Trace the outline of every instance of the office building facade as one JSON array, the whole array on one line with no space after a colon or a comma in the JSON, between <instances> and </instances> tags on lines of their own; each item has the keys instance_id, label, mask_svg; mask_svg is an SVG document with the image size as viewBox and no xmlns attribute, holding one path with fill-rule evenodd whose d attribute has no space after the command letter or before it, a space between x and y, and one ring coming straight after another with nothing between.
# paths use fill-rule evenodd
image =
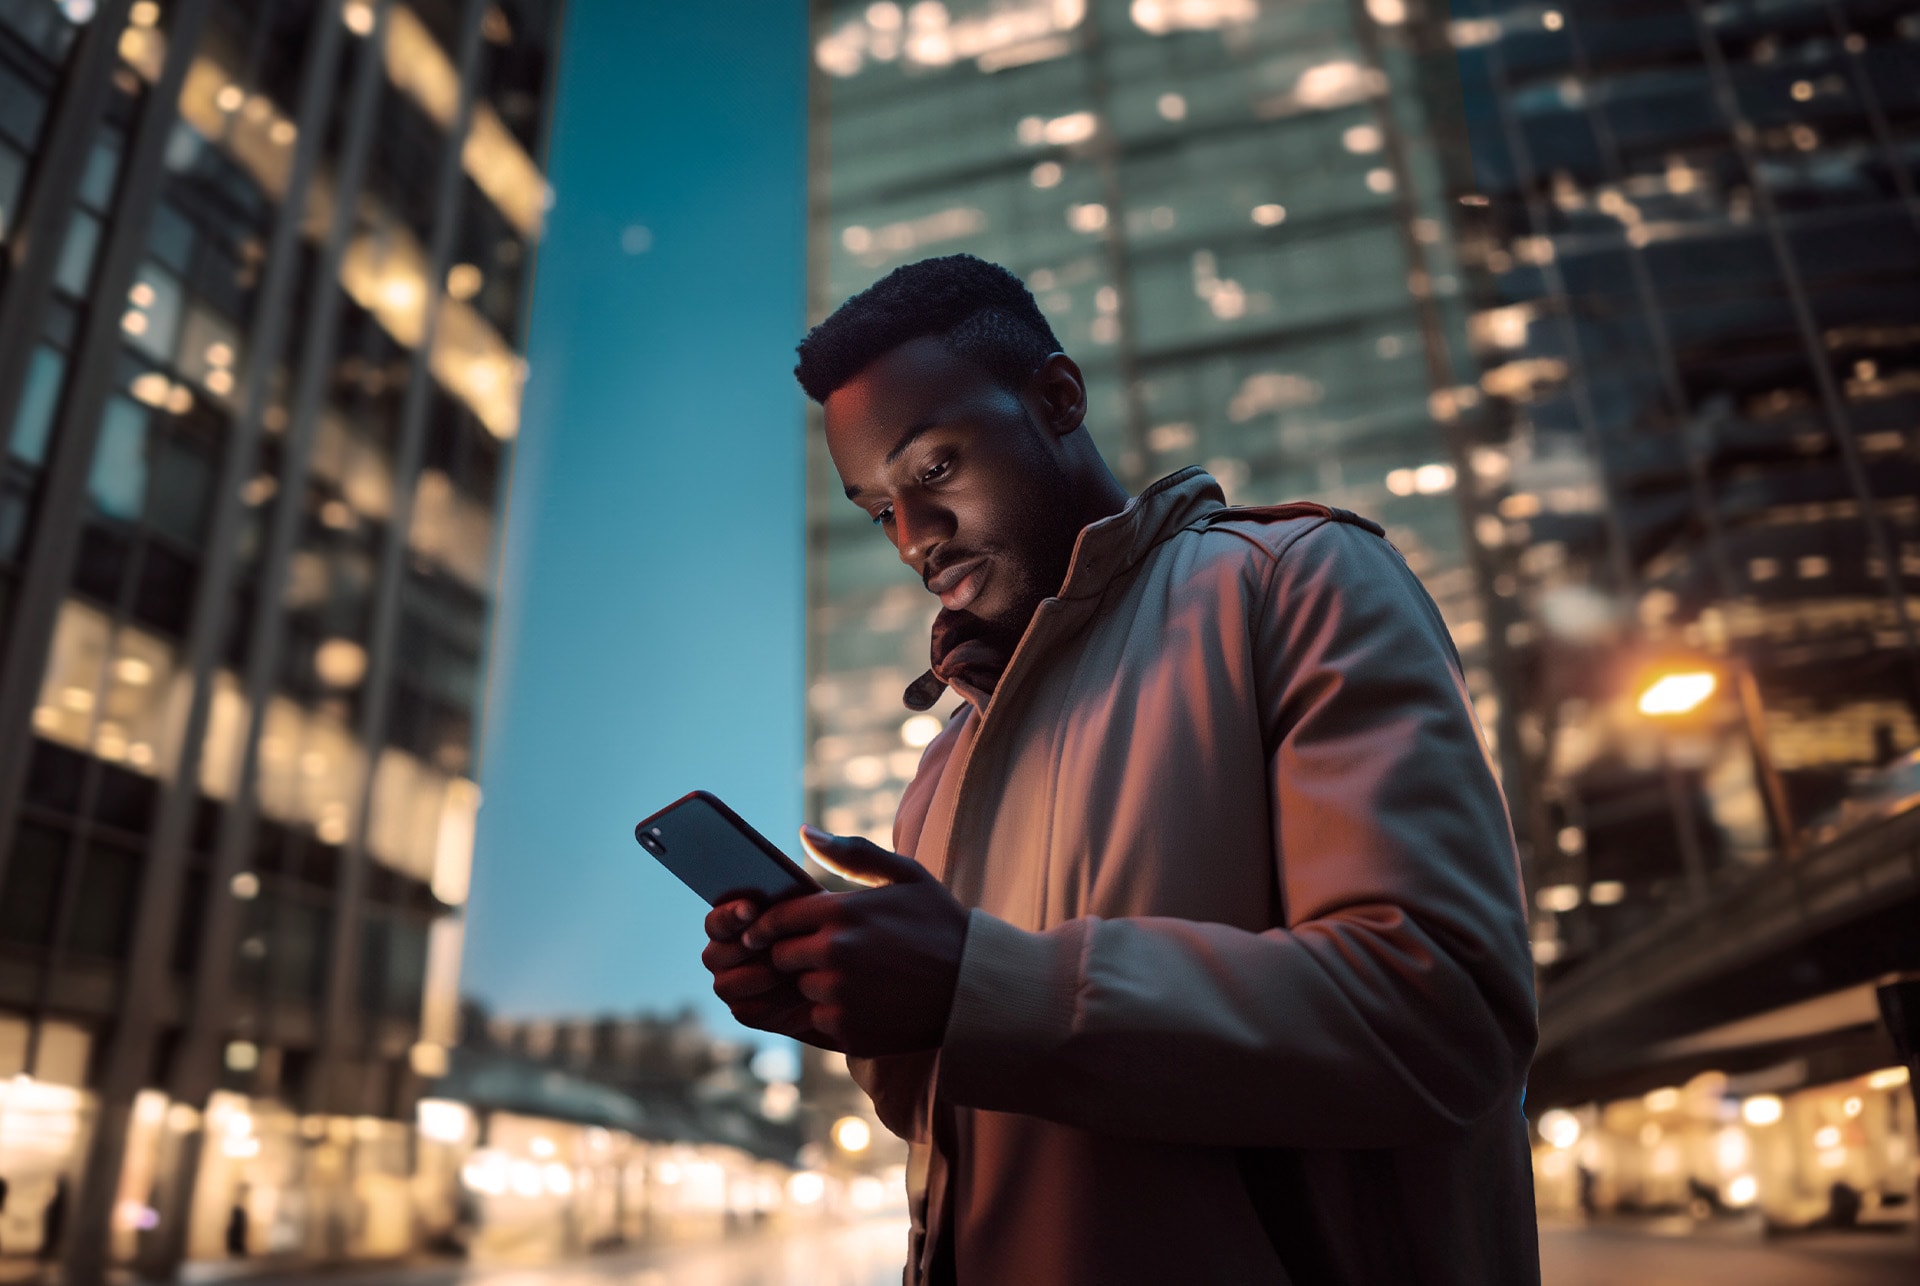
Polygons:
<instances>
[{"instance_id":1,"label":"office building facade","mask_svg":"<svg viewBox=\"0 0 1920 1286\"><path fill-rule=\"evenodd\" d=\"M1023 278L1089 382L1091 433L1130 492L1191 463L1206 466L1236 504L1316 498L1379 519L1434 595L1455 638L1490 741L1509 765L1515 740L1499 694L1508 631L1483 547L1471 541L1474 463L1502 434L1479 393L1467 279L1455 253L1456 195L1468 174L1445 18L1400 0L1261 5L1250 0L1042 0L1016 3L818 4L815 9L812 300L815 319L899 263L962 250L1003 264ZM810 669L808 786L812 815L830 830L886 840L900 790L955 697L927 716L907 717L900 692L925 666L934 602L840 491L816 424L809 436Z\"/></svg>"},{"instance_id":2,"label":"office building facade","mask_svg":"<svg viewBox=\"0 0 1920 1286\"><path fill-rule=\"evenodd\" d=\"M56 1234L70 1280L96 1282L113 1262L167 1272L184 1257L266 1253L332 1258L404 1252L437 1216L410 1180L413 1100L454 1039L460 927L478 792L474 779L497 530L518 414L523 316L547 189L539 167L559 6L539 0L280 0L8 0L0 6L0 237L0 422L7 440L0 540L0 1069L0 1172L11 1181L2 1245L11 1253Z\"/></svg>"},{"instance_id":3,"label":"office building facade","mask_svg":"<svg viewBox=\"0 0 1920 1286\"><path fill-rule=\"evenodd\" d=\"M1920 536L1920 216L1914 162L1920 115L1920 27L1909 7L1858 0L1799 3L1518 5L1472 0L1452 12L1479 199L1462 223L1462 251L1488 292L1475 315L1489 355L1482 390L1505 405L1511 432L1485 498L1484 539L1511 559L1515 706L1527 772L1544 785L1532 891L1543 1026L1529 1105L1563 1110L1541 1134L1539 1180L1550 1203L1595 1208L1757 1207L1773 1225L1911 1220L1914 1119L1909 1072L1877 1016L1876 982L1920 964L1912 923L1920 908Z\"/></svg>"}]
</instances>

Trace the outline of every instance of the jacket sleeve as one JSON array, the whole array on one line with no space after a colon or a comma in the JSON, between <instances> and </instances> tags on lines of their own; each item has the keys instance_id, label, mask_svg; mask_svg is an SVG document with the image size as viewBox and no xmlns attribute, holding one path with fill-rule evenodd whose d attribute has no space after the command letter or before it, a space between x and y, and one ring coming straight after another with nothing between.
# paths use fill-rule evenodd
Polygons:
<instances>
[{"instance_id":1,"label":"jacket sleeve","mask_svg":"<svg viewBox=\"0 0 1920 1286\"><path fill-rule=\"evenodd\" d=\"M1264 708L1272 840L1285 926L1265 932L1170 918L1078 919L1035 934L973 910L940 1065L940 1093L959 1105L1027 1114L1102 1132L1186 1143L1333 1148L1395 1147L1439 1140L1496 1108L1522 1083L1536 1035L1531 966L1513 835L1447 633L1432 602L1392 546L1355 526L1329 521L1298 538L1274 559L1253 621L1255 684ZM1198 864L1232 857L1182 852L1167 860Z\"/></svg>"}]
</instances>

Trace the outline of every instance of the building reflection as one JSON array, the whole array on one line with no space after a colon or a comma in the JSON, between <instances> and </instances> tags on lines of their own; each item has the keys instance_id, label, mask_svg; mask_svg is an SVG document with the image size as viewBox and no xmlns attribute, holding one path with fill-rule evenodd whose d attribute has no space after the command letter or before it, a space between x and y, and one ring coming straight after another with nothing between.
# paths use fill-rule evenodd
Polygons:
<instances>
[{"instance_id":1,"label":"building reflection","mask_svg":"<svg viewBox=\"0 0 1920 1286\"><path fill-rule=\"evenodd\" d=\"M415 1099L447 1065L477 793L474 754L498 510L517 426L526 287L548 193L539 165L557 6L534 0L292 0L259 6L216 0L0 3L0 227L9 255L0 304L0 411L7 447L0 498L0 1070L0 1171L9 1189L0 1248L19 1255L57 1231L68 1280L97 1282L114 1264L164 1276L183 1259L281 1251L334 1259L400 1253L418 1244Z\"/></svg>"}]
</instances>

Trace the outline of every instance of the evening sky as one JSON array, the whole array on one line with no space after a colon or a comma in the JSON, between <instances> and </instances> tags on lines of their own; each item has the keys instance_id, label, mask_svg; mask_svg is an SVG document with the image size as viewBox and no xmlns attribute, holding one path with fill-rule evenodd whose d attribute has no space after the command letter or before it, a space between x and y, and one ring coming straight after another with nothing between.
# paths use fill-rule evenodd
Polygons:
<instances>
[{"instance_id":1,"label":"evening sky","mask_svg":"<svg viewBox=\"0 0 1920 1286\"><path fill-rule=\"evenodd\" d=\"M539 253L528 344L529 375L506 529L480 782L483 788L462 989L512 1015L670 1010L691 1002L717 1031L733 1030L698 961L704 906L636 847L631 830L639 817L696 786L713 790L790 853L801 814L803 582L803 399L790 373L804 321L806 6L786 0L701 4L568 0L549 158L555 198Z\"/></svg>"}]
</instances>

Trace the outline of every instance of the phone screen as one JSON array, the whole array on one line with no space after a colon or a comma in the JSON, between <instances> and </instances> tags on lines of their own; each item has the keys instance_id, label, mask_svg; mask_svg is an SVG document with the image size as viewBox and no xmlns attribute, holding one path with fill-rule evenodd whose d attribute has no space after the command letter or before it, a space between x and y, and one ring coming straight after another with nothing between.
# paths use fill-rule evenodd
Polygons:
<instances>
[{"instance_id":1,"label":"phone screen","mask_svg":"<svg viewBox=\"0 0 1920 1286\"><path fill-rule=\"evenodd\" d=\"M711 793L697 790L638 823L635 833L637 841L672 873L712 906L744 896L764 904L820 889L821 885Z\"/></svg>"}]
</instances>

